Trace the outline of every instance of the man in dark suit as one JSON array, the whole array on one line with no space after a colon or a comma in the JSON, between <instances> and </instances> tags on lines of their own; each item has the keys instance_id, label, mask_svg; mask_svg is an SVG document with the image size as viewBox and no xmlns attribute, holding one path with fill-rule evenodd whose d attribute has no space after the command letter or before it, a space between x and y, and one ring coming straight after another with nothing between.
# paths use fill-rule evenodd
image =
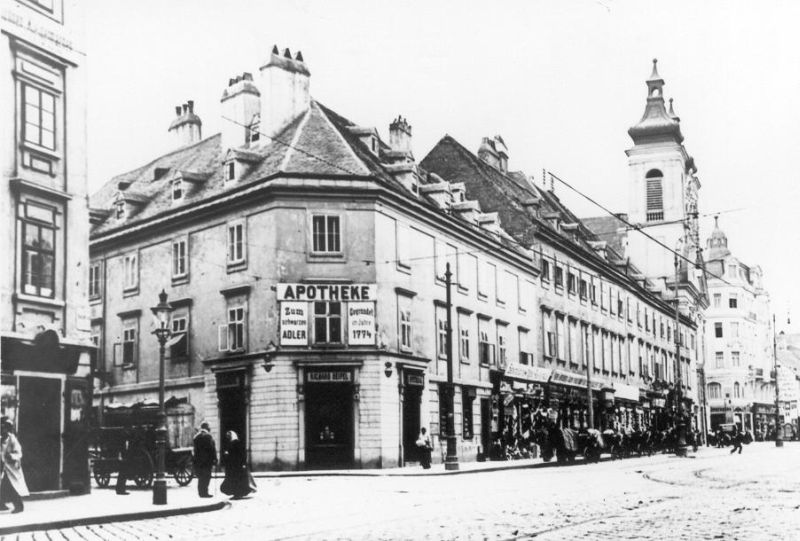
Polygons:
<instances>
[{"instance_id":1,"label":"man in dark suit","mask_svg":"<svg viewBox=\"0 0 800 541\"><path fill-rule=\"evenodd\" d=\"M193 459L194 471L198 479L198 495L204 498L213 496L208 491L210 481L213 467L217 464L217 458L215 442L213 437L210 433L210 428L208 422L203 422L200 426L200 430L194 438L194 457Z\"/></svg>"}]
</instances>

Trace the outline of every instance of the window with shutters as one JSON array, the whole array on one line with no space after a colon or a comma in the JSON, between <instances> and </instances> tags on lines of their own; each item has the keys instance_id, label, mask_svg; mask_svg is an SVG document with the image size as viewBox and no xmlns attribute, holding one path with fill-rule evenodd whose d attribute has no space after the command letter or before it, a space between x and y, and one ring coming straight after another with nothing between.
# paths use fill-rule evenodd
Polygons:
<instances>
[{"instance_id":1,"label":"window with shutters","mask_svg":"<svg viewBox=\"0 0 800 541\"><path fill-rule=\"evenodd\" d=\"M169 347L169 357L171 361L176 362L184 361L188 359L188 332L189 320L188 313L184 311L185 312L173 313L171 325L172 334L168 343Z\"/></svg>"},{"instance_id":2,"label":"window with shutters","mask_svg":"<svg viewBox=\"0 0 800 541\"><path fill-rule=\"evenodd\" d=\"M648 172L646 176L646 217L647 221L658 221L663 220L664 216L663 207L663 190L662 186L663 176L660 170L654 169Z\"/></svg>"},{"instance_id":3,"label":"window with shutters","mask_svg":"<svg viewBox=\"0 0 800 541\"><path fill-rule=\"evenodd\" d=\"M437 305L436 310L437 345L437 354L438 358L445 359L447 356L447 317L445 308L438 306Z\"/></svg>"}]
</instances>

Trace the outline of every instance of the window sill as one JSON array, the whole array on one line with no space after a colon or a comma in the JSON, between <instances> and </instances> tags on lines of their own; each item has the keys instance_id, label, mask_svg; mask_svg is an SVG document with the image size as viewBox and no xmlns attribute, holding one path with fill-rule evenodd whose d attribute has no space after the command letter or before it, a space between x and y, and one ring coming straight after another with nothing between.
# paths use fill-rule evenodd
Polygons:
<instances>
[{"instance_id":1,"label":"window sill","mask_svg":"<svg viewBox=\"0 0 800 541\"><path fill-rule=\"evenodd\" d=\"M55 308L62 308L67 304L62 300L56 299L52 297L43 297L22 293L16 293L14 296L14 300L44 305Z\"/></svg>"},{"instance_id":2,"label":"window sill","mask_svg":"<svg viewBox=\"0 0 800 541\"><path fill-rule=\"evenodd\" d=\"M123 297L127 297L134 296L139 294L139 288L138 284L135 286L128 287L123 289Z\"/></svg>"},{"instance_id":3,"label":"window sill","mask_svg":"<svg viewBox=\"0 0 800 541\"><path fill-rule=\"evenodd\" d=\"M89 299L89 303L90 305L94 305L98 304L102 301L102 297L101 295L98 295L94 296L90 296Z\"/></svg>"},{"instance_id":4,"label":"window sill","mask_svg":"<svg viewBox=\"0 0 800 541\"><path fill-rule=\"evenodd\" d=\"M50 159L56 160L60 160L62 157L60 153L53 149L49 149L35 144L28 141L23 140L20 144L21 148L25 150L39 154L45 156Z\"/></svg>"},{"instance_id":5,"label":"window sill","mask_svg":"<svg viewBox=\"0 0 800 541\"><path fill-rule=\"evenodd\" d=\"M463 364L469 365L470 363L470 359L468 358L460 358L459 361L462 365Z\"/></svg>"},{"instance_id":6,"label":"window sill","mask_svg":"<svg viewBox=\"0 0 800 541\"><path fill-rule=\"evenodd\" d=\"M238 261L227 261L226 268L227 273L239 272L247 268L247 260L240 260Z\"/></svg>"},{"instance_id":7,"label":"window sill","mask_svg":"<svg viewBox=\"0 0 800 541\"><path fill-rule=\"evenodd\" d=\"M133 363L129 363L121 365L121 369L124 371L129 371L134 370L136 369L136 365Z\"/></svg>"}]
</instances>

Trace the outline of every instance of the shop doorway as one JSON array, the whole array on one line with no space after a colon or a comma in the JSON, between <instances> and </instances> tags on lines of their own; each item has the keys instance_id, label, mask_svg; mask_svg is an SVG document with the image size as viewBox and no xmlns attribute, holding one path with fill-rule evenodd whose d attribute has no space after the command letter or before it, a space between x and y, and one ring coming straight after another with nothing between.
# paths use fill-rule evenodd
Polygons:
<instances>
[{"instance_id":1,"label":"shop doorway","mask_svg":"<svg viewBox=\"0 0 800 541\"><path fill-rule=\"evenodd\" d=\"M404 388L403 405L403 418L402 422L403 438L403 458L404 462L416 462L420 460L420 455L416 444L421 426L421 407L422 387L407 386Z\"/></svg>"},{"instance_id":2,"label":"shop doorway","mask_svg":"<svg viewBox=\"0 0 800 541\"><path fill-rule=\"evenodd\" d=\"M220 429L220 450L225 450L225 434L230 430L234 431L242 442L244 448L248 449L247 438L247 413L248 391L246 383L246 372L238 371L217 373L217 392Z\"/></svg>"},{"instance_id":3,"label":"shop doorway","mask_svg":"<svg viewBox=\"0 0 800 541\"><path fill-rule=\"evenodd\" d=\"M489 398L481 398L480 403L481 427L481 453L478 457L483 460L488 460L491 448L492 428L491 424L492 420L491 399Z\"/></svg>"},{"instance_id":4,"label":"shop doorway","mask_svg":"<svg viewBox=\"0 0 800 541\"><path fill-rule=\"evenodd\" d=\"M19 419L17 429L17 435L24 451L23 469L29 490L33 492L56 490L60 489L61 425L62 387L61 380L52 378L19 377Z\"/></svg>"},{"instance_id":5,"label":"shop doorway","mask_svg":"<svg viewBox=\"0 0 800 541\"><path fill-rule=\"evenodd\" d=\"M352 467L354 462L353 389L351 378L337 374L353 375L351 373L337 372L315 372L310 374L305 388L306 462L307 467L313 469L332 469Z\"/></svg>"}]
</instances>

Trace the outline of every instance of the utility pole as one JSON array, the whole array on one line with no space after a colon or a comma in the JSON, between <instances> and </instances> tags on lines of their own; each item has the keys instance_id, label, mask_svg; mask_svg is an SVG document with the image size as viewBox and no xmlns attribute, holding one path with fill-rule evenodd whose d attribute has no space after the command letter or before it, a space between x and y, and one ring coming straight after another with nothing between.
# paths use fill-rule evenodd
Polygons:
<instances>
[{"instance_id":1,"label":"utility pole","mask_svg":"<svg viewBox=\"0 0 800 541\"><path fill-rule=\"evenodd\" d=\"M775 447L783 447L783 443L780 424L780 412L779 389L778 367L776 335L776 321L775 314L773 314L773 350L775 379L775 405L776 409L775 416L775 428L776 432Z\"/></svg>"},{"instance_id":2,"label":"utility pole","mask_svg":"<svg viewBox=\"0 0 800 541\"><path fill-rule=\"evenodd\" d=\"M588 353L588 342L585 333L583 337L584 343L584 354L586 358L586 374L587 382L586 387L587 399L588 421L588 428L592 429L595 428L594 421L593 401L592 392L592 378L591 380L592 364L590 361Z\"/></svg>"},{"instance_id":3,"label":"utility pole","mask_svg":"<svg viewBox=\"0 0 800 541\"><path fill-rule=\"evenodd\" d=\"M445 470L459 470L457 451L457 437L455 431L454 408L454 399L455 389L453 381L452 334L452 319L451 315L452 309L451 293L452 283L452 275L449 262L447 262L445 271L447 324L446 333L447 365L446 403L447 411Z\"/></svg>"},{"instance_id":4,"label":"utility pole","mask_svg":"<svg viewBox=\"0 0 800 541\"><path fill-rule=\"evenodd\" d=\"M678 253L677 250L674 257L675 279L674 287L675 303L675 330L674 334L675 344L675 388L674 399L676 403L676 419L677 440L675 452L676 456L687 456L688 452L686 437L686 425L684 415L684 406L682 396L682 386L680 348L681 347L680 340L681 334L680 330L679 309L680 305L679 298L679 264Z\"/></svg>"}]
</instances>

